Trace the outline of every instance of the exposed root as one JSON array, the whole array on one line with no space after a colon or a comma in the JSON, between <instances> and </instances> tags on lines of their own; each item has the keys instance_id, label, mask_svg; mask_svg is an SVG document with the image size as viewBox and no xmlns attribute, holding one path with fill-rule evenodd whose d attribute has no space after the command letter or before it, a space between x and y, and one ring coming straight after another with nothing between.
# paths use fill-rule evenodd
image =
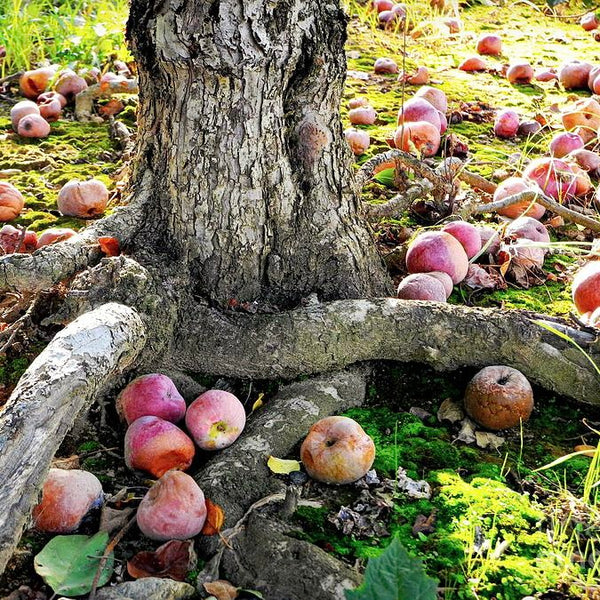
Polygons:
<instances>
[{"instance_id":1,"label":"exposed root","mask_svg":"<svg viewBox=\"0 0 600 600\"><path fill-rule=\"evenodd\" d=\"M386 360L427 363L440 370L453 370L464 366L481 367L493 364L504 364L519 369L534 382L548 389L580 401L599 403L600 383L596 373L582 352L540 327L521 312L466 307L437 303L384 298L372 300L346 300L308 306L284 313L264 315L258 314L222 313L205 305L187 306L173 345L173 366L194 372L200 365L203 372L217 375L256 378L294 378L302 374L318 373L341 368L361 361ZM568 335L585 347L593 359L598 359L598 351L592 345L595 337L568 327Z\"/></svg>"},{"instance_id":2,"label":"exposed root","mask_svg":"<svg viewBox=\"0 0 600 600\"><path fill-rule=\"evenodd\" d=\"M25 526L51 462L59 446L80 413L88 408L113 377L132 365L146 344L146 328L135 310L112 302L84 315L69 325L54 338L25 372L0 415L0 472L3 478L0 487L0 573L4 570Z\"/></svg>"}]
</instances>

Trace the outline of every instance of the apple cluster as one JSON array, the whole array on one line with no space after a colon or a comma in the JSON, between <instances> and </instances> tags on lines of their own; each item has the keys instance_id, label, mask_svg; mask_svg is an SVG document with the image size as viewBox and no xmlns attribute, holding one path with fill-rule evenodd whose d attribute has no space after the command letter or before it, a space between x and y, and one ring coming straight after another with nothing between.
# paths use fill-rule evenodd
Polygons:
<instances>
[{"instance_id":1,"label":"apple cluster","mask_svg":"<svg viewBox=\"0 0 600 600\"><path fill-rule=\"evenodd\" d=\"M386 28L398 29L403 25L406 19L407 11L406 5L402 3L396 3L391 0L372 0L371 8L377 12L378 22L381 27Z\"/></svg>"},{"instance_id":2,"label":"apple cluster","mask_svg":"<svg viewBox=\"0 0 600 600\"><path fill-rule=\"evenodd\" d=\"M125 462L130 469L145 471L158 479L143 499L138 509L137 519L140 529L146 536L156 540L183 539L197 535L202 529L206 516L206 508L202 491L191 477L183 472L191 466L197 448L210 451L222 449L230 445L238 438L245 426L246 417L243 405L233 394L220 390L210 390L202 394L187 407L185 401L170 378L163 374L153 373L138 377L128 384L117 397L116 404L117 412L128 425L124 443ZM185 421L185 431L176 424Z\"/></svg>"}]
</instances>

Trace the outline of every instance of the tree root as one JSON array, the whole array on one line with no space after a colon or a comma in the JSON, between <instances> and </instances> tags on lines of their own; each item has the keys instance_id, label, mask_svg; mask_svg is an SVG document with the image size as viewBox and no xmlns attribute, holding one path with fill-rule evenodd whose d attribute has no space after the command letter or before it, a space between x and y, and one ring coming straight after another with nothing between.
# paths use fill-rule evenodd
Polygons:
<instances>
[{"instance_id":1,"label":"tree root","mask_svg":"<svg viewBox=\"0 0 600 600\"><path fill-rule=\"evenodd\" d=\"M270 472L266 465L269 455L285 457L292 451L314 422L323 417L363 403L367 377L363 369L334 373L286 386L262 409L252 415L241 439L210 461L196 479L209 499L223 507L228 528L222 531L220 541L214 536L200 538L199 546L205 554L214 555L199 577L199 583L221 578L233 581L238 586L258 589L271 599L306 599L308 589L312 596L325 600L343 599L343 590L356 585L357 573L314 546L286 536L291 527L279 519L284 512L287 517L292 511L273 510L286 505L285 485L282 479ZM263 513L270 509L268 517Z\"/></svg>"},{"instance_id":2,"label":"tree root","mask_svg":"<svg viewBox=\"0 0 600 600\"><path fill-rule=\"evenodd\" d=\"M453 370L464 366L479 367L495 364L504 364L519 369L533 382L567 397L590 403L600 403L600 382L595 371L580 350L537 325L530 317L517 311L504 312L496 310L386 298L371 300L347 300L309 306L278 314L255 314L225 313L200 304L186 308L173 344L172 367L217 375L247 378L294 378L303 374L322 373L364 361L385 360L426 363L440 370ZM593 359L599 361L598 350L590 344L596 339L592 335L568 328L568 335L582 345Z\"/></svg>"},{"instance_id":3,"label":"tree root","mask_svg":"<svg viewBox=\"0 0 600 600\"><path fill-rule=\"evenodd\" d=\"M0 485L0 573L3 571L19 539L55 453L79 413L87 409L114 376L133 364L146 343L146 328L135 310L112 302L86 314L61 331L27 369L0 415L0 471L2 478Z\"/></svg>"},{"instance_id":4,"label":"tree root","mask_svg":"<svg viewBox=\"0 0 600 600\"><path fill-rule=\"evenodd\" d=\"M32 254L11 254L0 257L0 291L19 290L26 290L33 293L45 289L99 261L103 255L97 241L99 237L105 236L116 237L122 247L131 241L144 223L145 211L144 205L152 186L148 184L136 194L136 200L127 206L117 208L112 214L94 223L81 231L78 235L61 242L41 248Z\"/></svg>"}]
</instances>

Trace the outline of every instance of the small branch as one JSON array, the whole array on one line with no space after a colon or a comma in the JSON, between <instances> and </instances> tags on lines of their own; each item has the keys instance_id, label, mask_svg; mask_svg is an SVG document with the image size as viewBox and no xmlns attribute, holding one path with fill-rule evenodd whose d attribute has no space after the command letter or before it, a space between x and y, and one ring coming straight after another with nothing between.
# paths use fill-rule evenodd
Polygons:
<instances>
[{"instance_id":1,"label":"small branch","mask_svg":"<svg viewBox=\"0 0 600 600\"><path fill-rule=\"evenodd\" d=\"M459 159L455 157L450 157L445 159L443 163L439 165L436 171L440 173L446 172L457 178L471 187L492 194L496 191L497 185L489 181L483 177L475 173L473 173L465 169L465 164Z\"/></svg>"},{"instance_id":2,"label":"small branch","mask_svg":"<svg viewBox=\"0 0 600 600\"><path fill-rule=\"evenodd\" d=\"M520 202L535 202L544 206L544 207L567 220L587 228L595 232L600 232L600 221L587 216L567 208L546 195L532 190L528 190L493 202L478 204L465 204L461 211L461 215L464 219L473 214L487 213L499 210Z\"/></svg>"},{"instance_id":3,"label":"small branch","mask_svg":"<svg viewBox=\"0 0 600 600\"><path fill-rule=\"evenodd\" d=\"M422 178L429 180L435 185L440 183L440 179L431 168L424 163L417 157L406 152L397 149L393 149L377 155L362 165L356 175L358 183L361 189L372 176L375 168L387 162L394 161L411 169Z\"/></svg>"},{"instance_id":4,"label":"small branch","mask_svg":"<svg viewBox=\"0 0 600 600\"><path fill-rule=\"evenodd\" d=\"M86 121L91 118L93 109L93 101L96 99L110 97L116 93L135 94L139 92L137 79L129 79L127 80L119 80L95 84L90 86L78 94L75 99L75 116L78 121Z\"/></svg>"},{"instance_id":5,"label":"small branch","mask_svg":"<svg viewBox=\"0 0 600 600\"><path fill-rule=\"evenodd\" d=\"M109 557L126 533L136 521L136 513L121 529L106 546L103 556L100 559L89 596L89 600L95 600L98 584L103 570Z\"/></svg>"},{"instance_id":6,"label":"small branch","mask_svg":"<svg viewBox=\"0 0 600 600\"><path fill-rule=\"evenodd\" d=\"M377 205L371 204L365 204L363 209L367 219L372 220L376 220L382 218L396 217L410 208L413 202L417 199L422 198L433 189L433 185L427 180L423 180L410 187L404 194L398 194L385 203Z\"/></svg>"}]
</instances>

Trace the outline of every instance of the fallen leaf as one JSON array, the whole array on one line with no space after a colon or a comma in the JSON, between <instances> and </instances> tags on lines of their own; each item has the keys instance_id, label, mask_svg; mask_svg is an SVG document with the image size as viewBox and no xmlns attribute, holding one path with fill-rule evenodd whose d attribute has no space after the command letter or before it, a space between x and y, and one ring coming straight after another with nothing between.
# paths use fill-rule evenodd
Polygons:
<instances>
[{"instance_id":1,"label":"fallen leaf","mask_svg":"<svg viewBox=\"0 0 600 600\"><path fill-rule=\"evenodd\" d=\"M412 530L413 535L417 536L420 533L427 535L435 532L436 511L434 509L428 517L422 514L418 514L413 525Z\"/></svg>"},{"instance_id":2,"label":"fallen leaf","mask_svg":"<svg viewBox=\"0 0 600 600\"><path fill-rule=\"evenodd\" d=\"M448 398L449 399L444 400L440 406L437 413L437 417L439 421L445 420L454 423L463 419L465 414L460 404Z\"/></svg>"},{"instance_id":3,"label":"fallen leaf","mask_svg":"<svg viewBox=\"0 0 600 600\"><path fill-rule=\"evenodd\" d=\"M120 253L120 245L118 239L108 236L98 237L98 241L101 250L105 255L109 257L118 256Z\"/></svg>"},{"instance_id":4,"label":"fallen leaf","mask_svg":"<svg viewBox=\"0 0 600 600\"><path fill-rule=\"evenodd\" d=\"M498 286L496 280L481 266L474 264L470 264L468 268L467 274L463 281L468 286L473 289L494 289Z\"/></svg>"},{"instance_id":5,"label":"fallen leaf","mask_svg":"<svg viewBox=\"0 0 600 600\"><path fill-rule=\"evenodd\" d=\"M72 455L65 458L57 458L53 459L51 466L54 468L65 469L67 470L72 469L80 469L80 461L78 455Z\"/></svg>"},{"instance_id":6,"label":"fallen leaf","mask_svg":"<svg viewBox=\"0 0 600 600\"><path fill-rule=\"evenodd\" d=\"M234 587L232 584L225 580L215 580L215 581L204 583L203 586L207 592L219 600L235 600L238 595L238 588Z\"/></svg>"},{"instance_id":7,"label":"fallen leaf","mask_svg":"<svg viewBox=\"0 0 600 600\"><path fill-rule=\"evenodd\" d=\"M201 535L216 535L221 529L224 522L224 511L218 504L214 503L208 499L205 499L205 503L207 511L206 519L203 527L201 531Z\"/></svg>"},{"instance_id":8,"label":"fallen leaf","mask_svg":"<svg viewBox=\"0 0 600 600\"><path fill-rule=\"evenodd\" d=\"M111 116L119 113L123 111L125 107L123 103L116 99L110 99L105 105L98 107L98 112L103 116Z\"/></svg>"},{"instance_id":9,"label":"fallen leaf","mask_svg":"<svg viewBox=\"0 0 600 600\"><path fill-rule=\"evenodd\" d=\"M483 448L497 449L505 442L505 438L494 434L486 432L476 431L475 433L476 443L478 447Z\"/></svg>"},{"instance_id":10,"label":"fallen leaf","mask_svg":"<svg viewBox=\"0 0 600 600\"><path fill-rule=\"evenodd\" d=\"M280 459L276 457L269 456L267 463L267 465L272 472L276 474L288 474L292 472L300 470L300 463L296 460L292 460Z\"/></svg>"},{"instance_id":11,"label":"fallen leaf","mask_svg":"<svg viewBox=\"0 0 600 600\"><path fill-rule=\"evenodd\" d=\"M252 412L262 407L264 403L263 402L264 393L260 393L258 396L257 400L253 403L251 411Z\"/></svg>"},{"instance_id":12,"label":"fallen leaf","mask_svg":"<svg viewBox=\"0 0 600 600\"><path fill-rule=\"evenodd\" d=\"M105 504L102 508L100 519L99 531L103 531L111 535L122 529L131 518L135 508L116 509L109 507Z\"/></svg>"},{"instance_id":13,"label":"fallen leaf","mask_svg":"<svg viewBox=\"0 0 600 600\"><path fill-rule=\"evenodd\" d=\"M465 443L470 444L476 441L475 430L475 425L473 421L467 417L468 418L463 419L461 428L457 437L457 440Z\"/></svg>"},{"instance_id":14,"label":"fallen leaf","mask_svg":"<svg viewBox=\"0 0 600 600\"><path fill-rule=\"evenodd\" d=\"M583 444L582 445L578 445L574 447L574 451L576 452L580 452L584 453L581 455L587 456L592 458L594 457L597 450L598 449L594 446Z\"/></svg>"},{"instance_id":15,"label":"fallen leaf","mask_svg":"<svg viewBox=\"0 0 600 600\"><path fill-rule=\"evenodd\" d=\"M148 551L140 552L127 562L127 571L131 577L136 579L148 577L169 578L178 581L183 581L189 572L195 568L197 563L197 557L191 540L171 540L162 545L154 552Z\"/></svg>"}]
</instances>

